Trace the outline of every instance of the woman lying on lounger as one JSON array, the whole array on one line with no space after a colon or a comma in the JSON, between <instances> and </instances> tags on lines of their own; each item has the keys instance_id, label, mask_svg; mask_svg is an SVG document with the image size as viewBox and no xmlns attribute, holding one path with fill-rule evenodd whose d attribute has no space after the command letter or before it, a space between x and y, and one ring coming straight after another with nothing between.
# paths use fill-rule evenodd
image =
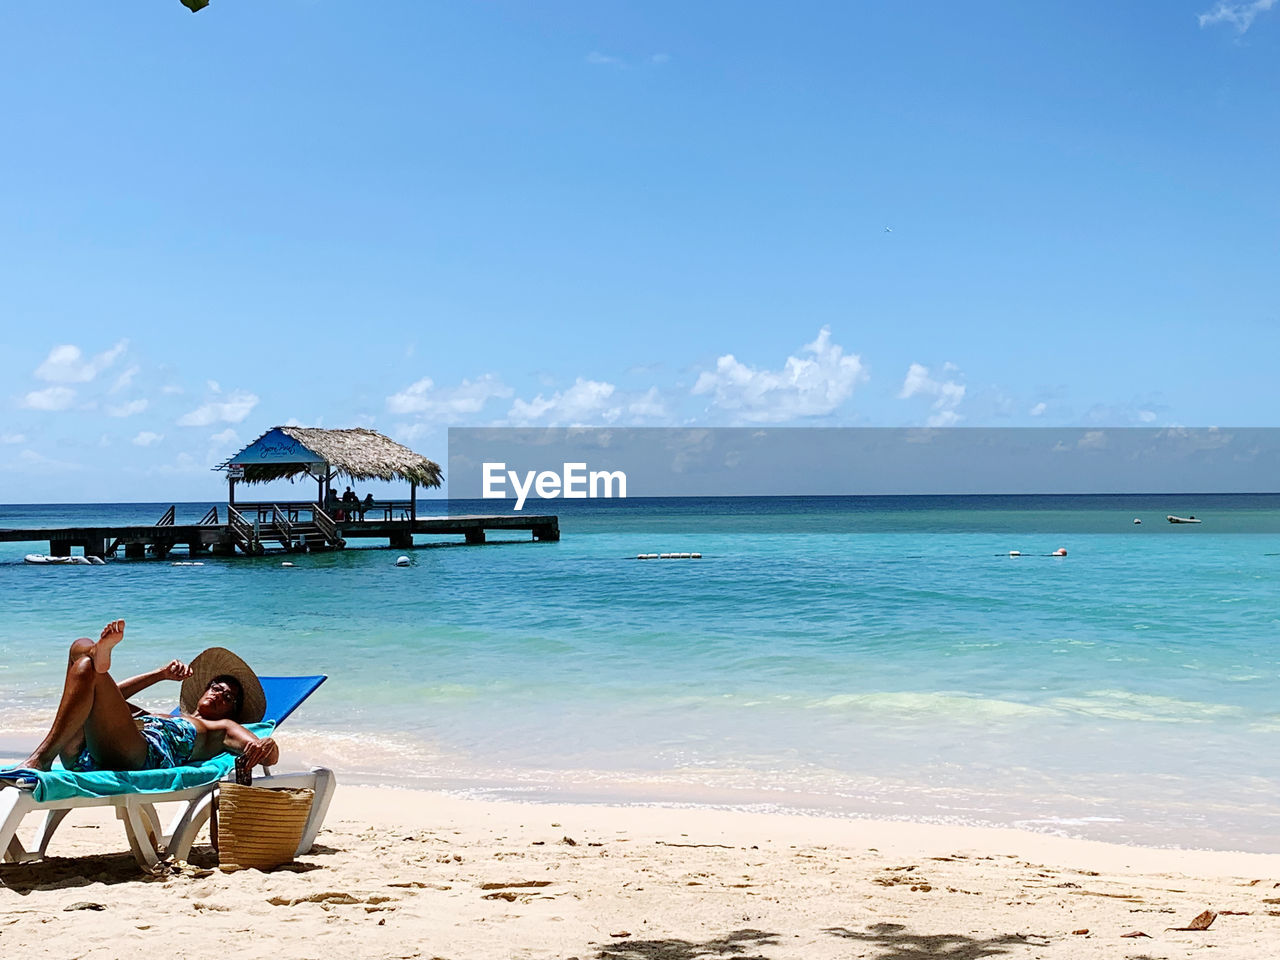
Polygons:
<instances>
[{"instance_id":1,"label":"woman lying on lounger","mask_svg":"<svg viewBox=\"0 0 1280 960\"><path fill-rule=\"evenodd\" d=\"M226 750L241 755L252 765L277 763L280 750L271 738L258 739L241 724L260 721L265 711L265 695L255 673L238 657L224 648L209 648L188 664L175 660L154 671L116 683L109 674L112 648L124 638L125 620L116 620L104 627L98 640L78 639L71 645L63 693L51 730L22 767L49 771L56 756L71 771L155 769L200 763ZM155 683L164 680L182 681L179 716L152 714L128 704L127 699Z\"/></svg>"}]
</instances>

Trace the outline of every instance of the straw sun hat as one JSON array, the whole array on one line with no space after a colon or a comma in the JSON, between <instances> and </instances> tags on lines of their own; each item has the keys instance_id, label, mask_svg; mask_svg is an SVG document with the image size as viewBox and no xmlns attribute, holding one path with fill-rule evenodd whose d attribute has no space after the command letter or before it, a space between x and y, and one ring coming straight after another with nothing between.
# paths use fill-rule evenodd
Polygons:
<instances>
[{"instance_id":1,"label":"straw sun hat","mask_svg":"<svg viewBox=\"0 0 1280 960\"><path fill-rule=\"evenodd\" d=\"M221 647L212 647L203 651L190 664L193 674L183 681L180 694L180 705L183 712L193 714L199 701L214 678L225 675L235 678L240 684L243 694L242 710L236 720L243 724L260 722L264 715L266 707L266 698L261 684L253 670L240 658L229 650Z\"/></svg>"}]
</instances>

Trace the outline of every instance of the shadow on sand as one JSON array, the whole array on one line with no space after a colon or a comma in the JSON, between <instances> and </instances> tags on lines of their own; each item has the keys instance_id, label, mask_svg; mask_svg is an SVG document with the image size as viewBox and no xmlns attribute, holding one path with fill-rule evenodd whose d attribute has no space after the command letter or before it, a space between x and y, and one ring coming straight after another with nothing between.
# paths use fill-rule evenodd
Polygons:
<instances>
[{"instance_id":1,"label":"shadow on sand","mask_svg":"<svg viewBox=\"0 0 1280 960\"><path fill-rule=\"evenodd\" d=\"M22 895L38 891L70 890L98 883L108 886L126 883L161 881L182 873L192 876L206 875L218 868L218 855L209 844L192 847L185 867L166 860L152 874L141 868L130 852L64 857L54 856L30 863L0 865L0 886ZM303 873L324 869L323 865L297 860L274 869L281 872ZM337 851L317 845L311 854Z\"/></svg>"},{"instance_id":2,"label":"shadow on sand","mask_svg":"<svg viewBox=\"0 0 1280 960\"><path fill-rule=\"evenodd\" d=\"M763 953L746 951L777 943L778 935L754 929L742 929L711 940L698 942L676 939L650 940L625 940L603 947L596 956L597 960L713 960L717 958L732 958L736 960L769 960Z\"/></svg>"},{"instance_id":3,"label":"shadow on sand","mask_svg":"<svg viewBox=\"0 0 1280 960\"><path fill-rule=\"evenodd\" d=\"M905 925L892 923L876 923L861 931L840 927L827 928L824 932L830 935L881 948L883 952L869 954L877 960L980 960L1009 953L1011 948L1030 945L1024 935L1010 934L984 938L974 938L956 934L924 935L910 933Z\"/></svg>"}]
</instances>

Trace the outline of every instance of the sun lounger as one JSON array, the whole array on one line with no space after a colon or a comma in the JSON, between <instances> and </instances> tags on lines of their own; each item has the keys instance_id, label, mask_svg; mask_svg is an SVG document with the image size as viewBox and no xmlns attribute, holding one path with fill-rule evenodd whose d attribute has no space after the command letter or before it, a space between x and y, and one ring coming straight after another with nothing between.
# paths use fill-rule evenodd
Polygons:
<instances>
[{"instance_id":1,"label":"sun lounger","mask_svg":"<svg viewBox=\"0 0 1280 960\"><path fill-rule=\"evenodd\" d=\"M84 807L111 806L123 822L133 855L142 867L151 868L166 856L185 859L201 828L208 821L220 782L233 771L235 758L228 752L201 764L163 769L124 772L102 771L75 773L61 769L45 772L16 770L0 773L0 851L5 862L25 862L43 858L53 833L71 810ZM333 772L326 768L314 767L308 772L255 778L254 786L313 789L316 795L296 854L304 854L313 846L337 783ZM260 677L267 701L264 723L247 726L255 735L266 736L295 710L327 677L265 677ZM17 836L17 828L28 813L43 811L46 815L29 848ZM162 831L155 803L181 803L166 833Z\"/></svg>"}]
</instances>

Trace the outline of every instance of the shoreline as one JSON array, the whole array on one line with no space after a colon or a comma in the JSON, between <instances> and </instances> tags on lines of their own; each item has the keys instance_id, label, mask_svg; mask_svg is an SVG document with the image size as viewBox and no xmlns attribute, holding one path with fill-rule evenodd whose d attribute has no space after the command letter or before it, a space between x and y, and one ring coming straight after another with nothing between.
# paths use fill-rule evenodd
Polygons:
<instances>
[{"instance_id":1,"label":"shoreline","mask_svg":"<svg viewBox=\"0 0 1280 960\"><path fill-rule=\"evenodd\" d=\"M236 944L237 957L328 956L341 949L363 957L540 958L624 960L746 956L768 960L949 956L1190 957L1211 946L1236 960L1271 958L1280 922L1280 854L1155 849L1057 837L1019 830L719 810L478 800L416 789L340 786L315 850L290 869L221 874L203 842L193 850L191 867L159 879L142 876L127 851L123 832L109 810L78 810L53 840L58 860L0 868L0 942L24 955L106 957L169 943L199 914L203 933ZM1220 914L1206 931L1178 931L1206 908ZM1123 937L1138 930L1151 939Z\"/></svg>"},{"instance_id":2,"label":"shoreline","mask_svg":"<svg viewBox=\"0 0 1280 960\"><path fill-rule=\"evenodd\" d=\"M1273 872L1280 881L1280 853L1138 845L1059 835L1024 828L936 822L906 819L836 816L818 812L749 809L731 805L590 801L568 802L470 797L448 790L432 790L394 785L376 786L356 785L339 788L331 814L353 819L359 813L368 823L385 826L421 825L425 814L414 805L427 797L438 815L462 820L477 815L503 823L543 820L554 822L574 820L592 830L607 832L613 819L626 820L639 836L664 834L678 828L681 832L700 831L743 845L758 831L768 831L775 842L811 843L819 832L832 844L854 846L873 840L883 853L922 856L950 845L974 849L1019 848L1031 856L1067 862L1084 857L1096 858L1109 869L1218 871L1222 875L1254 871Z\"/></svg>"},{"instance_id":3,"label":"shoreline","mask_svg":"<svg viewBox=\"0 0 1280 960\"><path fill-rule=\"evenodd\" d=\"M279 769L305 769L316 764L336 770L345 790L367 790L451 798L460 802L528 805L535 808L701 811L712 814L793 817L836 824L900 824L943 829L1007 831L1014 834L1156 851L1180 851L1222 854L1244 853L1280 857L1280 850L1268 849L1271 833L1240 834L1209 829L1218 811L1207 807L1199 813L1200 825L1127 818L1111 807L1096 807L1066 792L1019 797L1019 804L999 809L985 805L991 795L957 784L942 786L911 778L884 780L854 795L827 790L750 785L736 777L732 785L683 778L681 770L639 771L467 768L444 762L430 772L409 776L402 772L357 767L349 750L305 749L291 752ZM0 768L26 754L28 738L0 733ZM748 779L753 770L736 771Z\"/></svg>"}]
</instances>

